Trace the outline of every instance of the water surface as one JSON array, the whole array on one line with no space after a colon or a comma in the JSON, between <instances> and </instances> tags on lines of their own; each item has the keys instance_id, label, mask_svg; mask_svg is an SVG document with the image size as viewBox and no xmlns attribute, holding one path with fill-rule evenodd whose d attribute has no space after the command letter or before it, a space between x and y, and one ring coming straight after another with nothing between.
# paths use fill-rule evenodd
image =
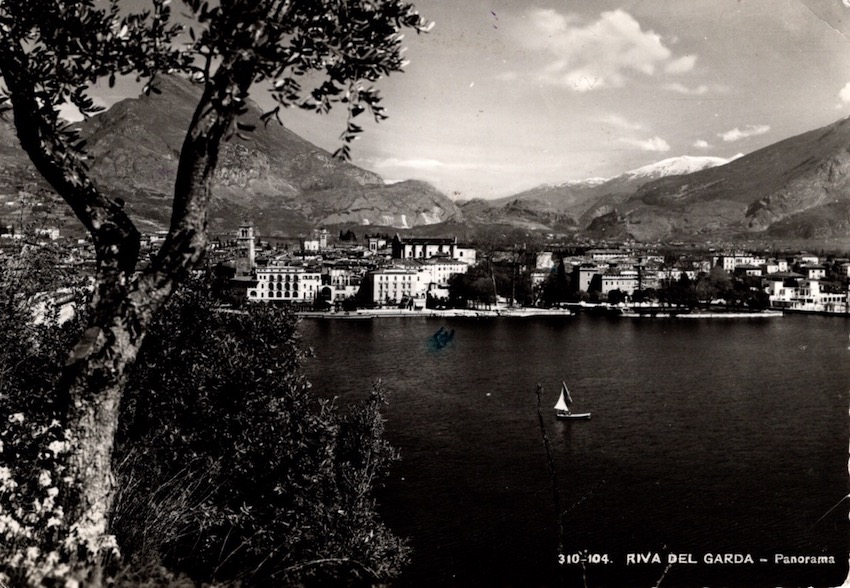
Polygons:
<instances>
[{"instance_id":1,"label":"water surface","mask_svg":"<svg viewBox=\"0 0 850 588\"><path fill-rule=\"evenodd\" d=\"M300 327L304 343L316 351L305 369L318 392L345 400L362 398L380 377L389 393L387 436L404 458L380 495L382 515L397 532L410 537L416 554L398 586L653 586L666 573L662 586L743 586L840 585L847 574L848 530L846 505L830 511L847 493L848 393L850 386L850 320L801 316L754 320L614 320L581 316L563 319L470 319L391 318L367 321L304 320ZM543 385L543 416L554 457L564 521L565 553L607 554L611 563L557 566L558 541L553 494L536 409L536 383ZM578 410L594 413L588 422L558 422L552 409L562 380L568 383ZM669 552L689 554L700 563L626 565L628 553L658 553L666 561ZM775 554L833 556L834 565L777 565ZM707 565L702 563L706 553L750 554L756 563ZM441 325L456 332L451 344L439 350L430 339Z\"/></svg>"}]
</instances>

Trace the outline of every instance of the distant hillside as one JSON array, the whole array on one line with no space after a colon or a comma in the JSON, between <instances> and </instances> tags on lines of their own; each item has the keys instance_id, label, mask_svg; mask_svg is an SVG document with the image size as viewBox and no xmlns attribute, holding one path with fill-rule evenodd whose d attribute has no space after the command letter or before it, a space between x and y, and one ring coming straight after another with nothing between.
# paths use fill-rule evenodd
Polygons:
<instances>
[{"instance_id":1,"label":"distant hillside","mask_svg":"<svg viewBox=\"0 0 850 588\"><path fill-rule=\"evenodd\" d=\"M467 219L472 222L502 223L517 226L536 222L558 231L596 239L631 239L642 241L686 240L690 241L733 240L802 241L845 238L850 234L850 119L842 119L826 127L789 138L749 154L731 159L682 157L669 159L608 179L597 179L539 187L502 200L461 204Z\"/></svg>"},{"instance_id":2,"label":"distant hillside","mask_svg":"<svg viewBox=\"0 0 850 588\"><path fill-rule=\"evenodd\" d=\"M623 231L638 240L766 237L776 239L793 238L808 234L823 237L846 236L848 221L846 202L850 202L850 120L843 119L829 126L784 140L737 159L723 166L703 170L688 175L667 177L648 182L613 208L602 201L587 213L595 219L616 209ZM591 223L588 228L592 235L594 228Z\"/></svg>"},{"instance_id":3,"label":"distant hillside","mask_svg":"<svg viewBox=\"0 0 850 588\"><path fill-rule=\"evenodd\" d=\"M262 235L296 234L317 226L341 223L411 227L461 219L461 213L453 202L429 184L413 181L385 184L380 176L350 164L334 160L330 154L277 124L264 125L259 121L260 109L249 103L249 111L239 120L257 128L244 139L234 136L222 146L210 219L211 230L232 230L243 218L253 219ZM124 197L131 214L142 229L166 228L170 217L170 203L180 148L201 89L181 78L161 78L158 83L162 93L121 101L105 112L81 124L82 135L88 138L88 148L92 156L91 173L103 191ZM15 185L34 177L7 126L0 127L0 193L6 201L14 198Z\"/></svg>"},{"instance_id":4,"label":"distant hillside","mask_svg":"<svg viewBox=\"0 0 850 588\"><path fill-rule=\"evenodd\" d=\"M691 241L744 240L795 241L839 239L850 235L850 118L791 138L729 161L718 158L686 156L668 159L613 177L544 185L501 200L454 203L427 183L414 180L387 185L378 174L332 159L331 155L279 125L262 125L258 108L251 106L242 121L257 128L244 139L235 137L223 145L209 224L213 231L231 231L243 219L252 219L263 236L299 235L317 226L340 227L361 226L385 232L408 228L435 233L450 227L470 236L497 226L512 230L550 232L597 239L632 239L640 241L686 240ZM167 78L159 82L163 93L122 101L106 112L80 125L93 157L91 174L106 192L122 196L141 229L166 228L180 146L200 90L182 78ZM22 203L51 193L19 148L10 123L0 120L0 225L23 222ZM54 218L77 225L62 202L54 207Z\"/></svg>"},{"instance_id":5,"label":"distant hillside","mask_svg":"<svg viewBox=\"0 0 850 588\"><path fill-rule=\"evenodd\" d=\"M714 157L699 157L683 156L668 159L626 172L613 178L594 178L553 185L542 185L509 197L487 201L473 201L460 204L465 216L472 222L496 222L499 218L504 223L519 226L530 224L545 225L550 230L560 232L574 232L588 225L593 219L587 214L590 210L597 216L612 211L621 202L636 192L639 187L650 180L672 174L683 174L727 163L725 159ZM608 206L608 210L601 210L602 205Z\"/></svg>"}]
</instances>

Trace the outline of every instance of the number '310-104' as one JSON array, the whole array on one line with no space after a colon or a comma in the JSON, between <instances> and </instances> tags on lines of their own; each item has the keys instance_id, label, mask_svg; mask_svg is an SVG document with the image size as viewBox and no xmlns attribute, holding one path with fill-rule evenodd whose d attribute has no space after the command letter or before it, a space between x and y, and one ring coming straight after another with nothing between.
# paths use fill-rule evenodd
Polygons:
<instances>
[{"instance_id":1,"label":"number '310-104'","mask_svg":"<svg viewBox=\"0 0 850 588\"><path fill-rule=\"evenodd\" d=\"M608 554L588 553L590 554L572 553L570 554L558 554L558 563L562 565L569 564L579 564L583 563L596 564L607 564L611 562Z\"/></svg>"}]
</instances>

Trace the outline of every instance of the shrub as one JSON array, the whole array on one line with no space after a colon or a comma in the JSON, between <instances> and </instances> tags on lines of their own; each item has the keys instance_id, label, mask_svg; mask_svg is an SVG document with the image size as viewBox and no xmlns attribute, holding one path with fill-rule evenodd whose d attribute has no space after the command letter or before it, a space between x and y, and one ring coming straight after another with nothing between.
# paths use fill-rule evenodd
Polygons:
<instances>
[{"instance_id":1,"label":"shrub","mask_svg":"<svg viewBox=\"0 0 850 588\"><path fill-rule=\"evenodd\" d=\"M55 403L57 385L68 349L81 331L83 316L79 312L64 321L58 299L67 298L78 308L84 307L85 297L80 277L63 271L60 262L62 251L53 246L25 244L18 251L0 257L0 406L0 481L0 581L15 585L39 585L62 581L73 563L81 562L90 569L111 565L116 553L113 537L92 536L83 528L67 525L58 482L64 474L64 458L68 444Z\"/></svg>"},{"instance_id":2,"label":"shrub","mask_svg":"<svg viewBox=\"0 0 850 588\"><path fill-rule=\"evenodd\" d=\"M125 552L144 559L158 553L172 570L185 572L199 581L240 581L244 583L350 581L374 582L396 575L409 549L379 521L371 493L397 455L383 439L382 392L377 386L363 405L343 414L332 402L317 399L300 372L301 359L294 318L283 309L253 304L240 311L221 310L203 283L197 283L177 294L149 334L125 396L118 446L120 488L113 527Z\"/></svg>"},{"instance_id":3,"label":"shrub","mask_svg":"<svg viewBox=\"0 0 850 588\"><path fill-rule=\"evenodd\" d=\"M299 370L302 357L293 316L281 309L256 304L235 312L222 309L202 279L177 292L148 335L125 392L115 454L116 492L111 536L88 536L84 529L67 527L55 482L63 475L62 455L67 443L53 400L66 354L85 324L82 311L63 323L58 306L37 293L80 284L72 275L45 272L51 255L54 269L60 267L55 251L32 249L17 257L0 258L0 467L0 581L13 585L63 584L63 571L80 562L92 569L105 569L118 584L187 586L199 582L239 583L245 585L372 583L394 577L408 557L409 547L379 521L372 493L397 455L383 438L382 391L377 386L362 405L343 411L331 401L318 399ZM76 289L76 308L85 309L85 292ZM38 300L47 300L36 320L32 310Z\"/></svg>"}]
</instances>

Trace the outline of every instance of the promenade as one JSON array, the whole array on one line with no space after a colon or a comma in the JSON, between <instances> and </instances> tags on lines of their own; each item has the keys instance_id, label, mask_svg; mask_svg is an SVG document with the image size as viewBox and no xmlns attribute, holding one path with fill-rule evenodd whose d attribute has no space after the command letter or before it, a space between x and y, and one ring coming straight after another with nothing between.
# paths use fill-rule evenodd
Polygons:
<instances>
[{"instance_id":1,"label":"promenade","mask_svg":"<svg viewBox=\"0 0 850 588\"><path fill-rule=\"evenodd\" d=\"M572 317L574 313L567 309L550 309L498 307L490 310L476 309L448 309L444 310L428 309L419 310L397 309L364 309L353 311L324 312L312 311L299 312L295 314L302 318L337 320L366 320L376 318L399 318L422 317L446 318L514 318L553 317Z\"/></svg>"}]
</instances>

